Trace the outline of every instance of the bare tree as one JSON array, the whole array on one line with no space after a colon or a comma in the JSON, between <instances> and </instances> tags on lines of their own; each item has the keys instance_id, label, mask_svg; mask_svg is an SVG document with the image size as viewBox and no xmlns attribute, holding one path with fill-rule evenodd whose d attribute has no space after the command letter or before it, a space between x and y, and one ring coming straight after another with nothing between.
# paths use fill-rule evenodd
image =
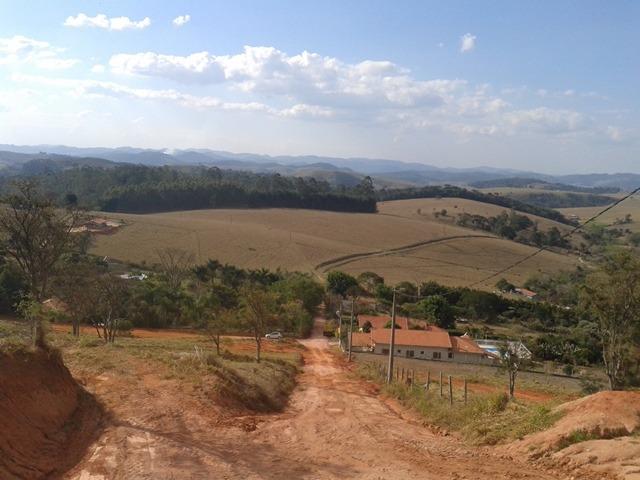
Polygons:
<instances>
[{"instance_id":1,"label":"bare tree","mask_svg":"<svg viewBox=\"0 0 640 480\"><path fill-rule=\"evenodd\" d=\"M630 349L632 343L634 328L639 328L640 316L640 259L629 252L622 252L616 254L608 259L599 271L589 275L582 292L581 303L598 324L598 331L602 345L602 353L605 370L611 391L622 388L627 367Z\"/></svg>"},{"instance_id":2,"label":"bare tree","mask_svg":"<svg viewBox=\"0 0 640 480\"><path fill-rule=\"evenodd\" d=\"M72 322L72 334L79 337L81 324L87 322L95 316L95 306L98 299L97 287L96 283L100 273L96 265L81 261L66 264L62 273L56 280L57 287L56 291L65 304L65 309Z\"/></svg>"},{"instance_id":3,"label":"bare tree","mask_svg":"<svg viewBox=\"0 0 640 480\"><path fill-rule=\"evenodd\" d=\"M43 195L34 181L19 181L14 184L14 192L0 199L0 240L5 253L14 260L25 277L31 298L36 302L40 303L45 299L51 278L61 257L75 248L76 240L73 232L85 218L74 205L64 209L57 208L52 201ZM34 315L33 337L36 344L41 338L41 315Z\"/></svg>"},{"instance_id":4,"label":"bare tree","mask_svg":"<svg viewBox=\"0 0 640 480\"><path fill-rule=\"evenodd\" d=\"M156 253L159 259L162 273L171 289L177 290L188 274L189 270L193 267L195 259L194 254L181 249L169 247L162 249L158 249Z\"/></svg>"},{"instance_id":5,"label":"bare tree","mask_svg":"<svg viewBox=\"0 0 640 480\"><path fill-rule=\"evenodd\" d=\"M237 312L229 309L211 309L207 318L205 326L205 330L209 338L212 340L216 347L216 353L220 356L221 336L227 332L228 332L230 327L237 323Z\"/></svg>"},{"instance_id":6,"label":"bare tree","mask_svg":"<svg viewBox=\"0 0 640 480\"><path fill-rule=\"evenodd\" d=\"M509 396L511 400L515 399L515 391L516 381L519 371L524 367L528 360L521 355L517 344L513 343L507 343L500 348L501 361L501 365L508 375L509 389Z\"/></svg>"},{"instance_id":7,"label":"bare tree","mask_svg":"<svg viewBox=\"0 0 640 480\"><path fill-rule=\"evenodd\" d=\"M272 293L255 286L248 286L243 289L244 306L243 317L243 324L251 333L256 343L256 361L260 363L262 342L263 338L268 331L276 327L278 321L276 296Z\"/></svg>"},{"instance_id":8,"label":"bare tree","mask_svg":"<svg viewBox=\"0 0 640 480\"><path fill-rule=\"evenodd\" d=\"M128 285L125 280L105 274L98 278L93 285L95 297L95 310L96 314L94 324L99 336L104 339L106 343L114 343L117 335L121 332L124 321L126 317L126 308L128 293L129 295Z\"/></svg>"}]
</instances>

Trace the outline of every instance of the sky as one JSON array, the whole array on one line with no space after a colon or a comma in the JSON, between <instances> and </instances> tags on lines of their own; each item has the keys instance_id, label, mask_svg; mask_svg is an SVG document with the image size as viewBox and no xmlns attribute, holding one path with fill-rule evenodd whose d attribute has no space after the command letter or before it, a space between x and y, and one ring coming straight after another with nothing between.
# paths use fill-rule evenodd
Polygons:
<instances>
[{"instance_id":1,"label":"sky","mask_svg":"<svg viewBox=\"0 0 640 480\"><path fill-rule=\"evenodd\" d=\"M500 167L551 173L640 172L640 34L640 1L540 0L533 2L493 1L382 1L374 0L308 1L122 1L0 0L0 143L27 145L50 144L111 147L126 146L169 149L200 148L279 155L316 155L397 159L447 167Z\"/></svg>"}]
</instances>

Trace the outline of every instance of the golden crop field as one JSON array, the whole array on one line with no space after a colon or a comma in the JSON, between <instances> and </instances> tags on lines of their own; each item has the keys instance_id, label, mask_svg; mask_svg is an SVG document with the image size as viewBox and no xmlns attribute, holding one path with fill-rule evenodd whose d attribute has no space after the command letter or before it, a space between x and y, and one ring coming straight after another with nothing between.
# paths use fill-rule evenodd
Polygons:
<instances>
[{"instance_id":1,"label":"golden crop field","mask_svg":"<svg viewBox=\"0 0 640 480\"><path fill-rule=\"evenodd\" d=\"M598 220L598 224L613 225L616 220L624 218L626 214L631 214L632 218L632 222L621 226L627 228L633 231L640 231L640 199L637 195L629 198L602 215ZM566 216L575 215L582 222L587 220L605 208L603 207L583 207L579 208L571 208L557 209Z\"/></svg>"},{"instance_id":2,"label":"golden crop field","mask_svg":"<svg viewBox=\"0 0 640 480\"><path fill-rule=\"evenodd\" d=\"M143 215L113 214L107 216L124 222L125 226L113 235L96 235L92 252L128 262L154 264L157 260L157 249L175 247L193 252L199 264L214 259L241 267L295 270L323 275L334 267L355 273L367 270L377 271L391 281L432 279L453 285L464 285L501 267L511 260L527 255L533 248L493 237L488 233L457 227L448 220L438 221L431 215L413 215L417 205L407 201L381 203L379 214L358 214L294 209L212 210L185 211ZM549 271L572 267L578 261L574 257L552 253L545 253L505 277L520 282L529 274L541 269ZM443 205L456 203L466 211L482 213L487 206L481 203L446 198Z\"/></svg>"}]
</instances>

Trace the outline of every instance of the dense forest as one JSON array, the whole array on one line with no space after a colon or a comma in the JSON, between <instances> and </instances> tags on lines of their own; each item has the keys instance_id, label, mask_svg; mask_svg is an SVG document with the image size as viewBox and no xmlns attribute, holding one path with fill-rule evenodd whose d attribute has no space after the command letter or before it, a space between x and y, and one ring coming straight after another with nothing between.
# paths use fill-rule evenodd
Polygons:
<instances>
[{"instance_id":1,"label":"dense forest","mask_svg":"<svg viewBox=\"0 0 640 480\"><path fill-rule=\"evenodd\" d=\"M528 204L511 198L495 195L483 193L476 190L470 190L456 186L446 185L444 186L432 186L397 189L385 189L378 192L378 201L384 201L419 198L460 198L492 204L546 218L566 224L572 224L572 222L559 212L551 209Z\"/></svg>"},{"instance_id":2,"label":"dense forest","mask_svg":"<svg viewBox=\"0 0 640 480\"><path fill-rule=\"evenodd\" d=\"M53 196L58 204L76 203L80 206L92 209L116 212L147 213L176 210L219 208L265 208L272 207L313 209L352 212L376 212L376 203L372 182L368 178L355 187L332 187L326 182L296 177L284 177L277 174L263 174L203 167L152 167L137 165L120 164L110 168L92 167L88 166L57 171L45 171L29 178L36 179L47 194ZM0 184L0 191L7 191L13 178L6 177Z\"/></svg>"}]
</instances>

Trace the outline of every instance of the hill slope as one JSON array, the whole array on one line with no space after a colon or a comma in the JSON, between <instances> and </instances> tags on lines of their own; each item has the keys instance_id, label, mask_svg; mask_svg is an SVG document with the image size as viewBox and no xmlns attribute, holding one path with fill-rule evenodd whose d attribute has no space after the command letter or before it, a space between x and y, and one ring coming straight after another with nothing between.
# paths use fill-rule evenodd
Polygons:
<instances>
[{"instance_id":1,"label":"hill slope","mask_svg":"<svg viewBox=\"0 0 640 480\"><path fill-rule=\"evenodd\" d=\"M357 261L351 261L337 268L353 272L368 270L380 271L389 281L434 279L450 285L464 285L491 273L508 261L528 254L533 248L486 234L425 218L410 218L381 214L351 214L332 212L284 209L240 210L221 209L141 215L110 215L128 223L116 235L96 237L93 253L133 262L157 262L157 248L174 247L192 251L200 263L210 258L248 268L281 268L322 274L348 257L359 256ZM530 274L539 270L552 271L571 268L577 263L574 257L546 252L530 264L526 263L506 277L520 283Z\"/></svg>"}]
</instances>

